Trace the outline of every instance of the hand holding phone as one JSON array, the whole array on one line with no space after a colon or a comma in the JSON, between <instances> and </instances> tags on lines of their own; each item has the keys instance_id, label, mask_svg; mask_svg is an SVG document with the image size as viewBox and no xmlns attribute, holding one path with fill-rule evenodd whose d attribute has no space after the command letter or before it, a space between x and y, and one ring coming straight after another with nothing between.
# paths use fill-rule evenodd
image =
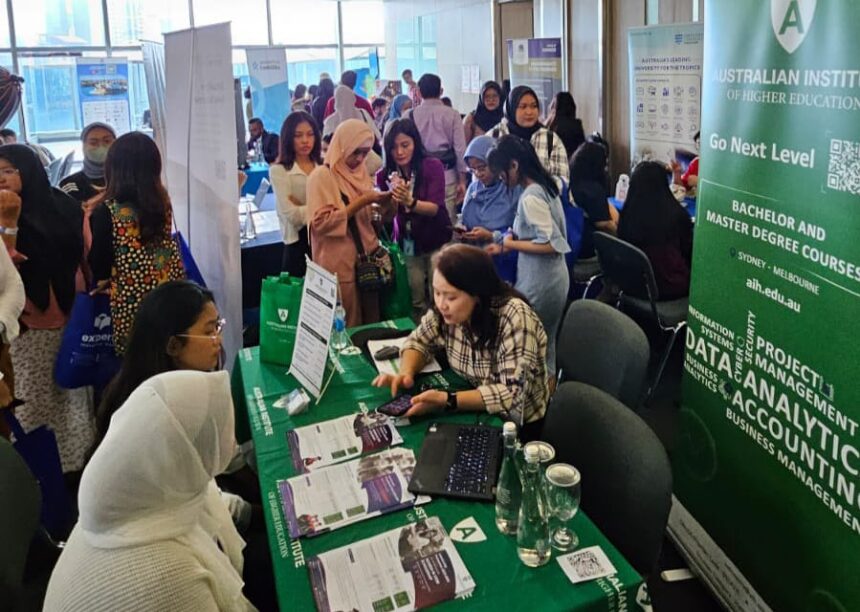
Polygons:
<instances>
[{"instance_id":1,"label":"hand holding phone","mask_svg":"<svg viewBox=\"0 0 860 612\"><path fill-rule=\"evenodd\" d=\"M412 395L408 394L404 394L376 408L376 411L393 417L399 417L406 413L412 406Z\"/></svg>"}]
</instances>

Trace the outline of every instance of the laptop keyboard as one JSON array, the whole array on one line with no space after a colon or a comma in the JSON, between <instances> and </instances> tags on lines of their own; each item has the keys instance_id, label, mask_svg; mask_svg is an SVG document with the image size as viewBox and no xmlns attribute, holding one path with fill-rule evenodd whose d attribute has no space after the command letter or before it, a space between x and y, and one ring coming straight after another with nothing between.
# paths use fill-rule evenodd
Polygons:
<instances>
[{"instance_id":1,"label":"laptop keyboard","mask_svg":"<svg viewBox=\"0 0 860 612\"><path fill-rule=\"evenodd\" d=\"M461 494L482 494L486 492L488 484L488 466L495 457L496 453L493 446L498 444L498 432L486 427L464 427L459 430L455 457L449 469L445 484L445 490L450 493Z\"/></svg>"}]
</instances>

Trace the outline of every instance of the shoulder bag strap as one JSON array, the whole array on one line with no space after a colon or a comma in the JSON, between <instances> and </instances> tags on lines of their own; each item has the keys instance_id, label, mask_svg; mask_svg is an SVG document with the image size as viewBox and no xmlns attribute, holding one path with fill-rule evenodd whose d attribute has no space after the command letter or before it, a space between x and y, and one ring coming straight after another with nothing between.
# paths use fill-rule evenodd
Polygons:
<instances>
[{"instance_id":1,"label":"shoulder bag strap","mask_svg":"<svg viewBox=\"0 0 860 612\"><path fill-rule=\"evenodd\" d=\"M547 144L548 156L551 160L551 158L554 146L554 133L552 129L547 129L548 136L547 137Z\"/></svg>"},{"instance_id":2,"label":"shoulder bag strap","mask_svg":"<svg viewBox=\"0 0 860 612\"><path fill-rule=\"evenodd\" d=\"M365 252L362 241L359 234L356 220L354 216L348 218L348 227L356 247L359 256L364 256ZM341 191L341 198L345 206L349 206L349 198Z\"/></svg>"}]
</instances>

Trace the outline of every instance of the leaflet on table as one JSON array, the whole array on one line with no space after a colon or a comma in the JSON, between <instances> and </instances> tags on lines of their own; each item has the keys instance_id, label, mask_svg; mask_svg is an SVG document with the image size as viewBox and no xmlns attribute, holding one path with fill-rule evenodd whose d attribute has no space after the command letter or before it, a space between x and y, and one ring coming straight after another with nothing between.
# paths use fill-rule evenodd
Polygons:
<instances>
[{"instance_id":1,"label":"leaflet on table","mask_svg":"<svg viewBox=\"0 0 860 612\"><path fill-rule=\"evenodd\" d=\"M438 517L430 517L416 523L389 531L374 537L312 557L307 562L315 601L319 611L351 610L374 612L381 610L400 611L417 610L472 593L475 583Z\"/></svg>"},{"instance_id":2,"label":"leaflet on table","mask_svg":"<svg viewBox=\"0 0 860 612\"><path fill-rule=\"evenodd\" d=\"M368 349L373 359L375 366L380 374L387 374L396 375L399 371L400 363L399 352L408 337L404 336L399 338L368 341ZM398 356L391 359L379 360L374 357L377 351L387 346L392 346L398 348ZM420 373L429 373L442 371L441 367L434 357L424 367Z\"/></svg>"},{"instance_id":3,"label":"leaflet on table","mask_svg":"<svg viewBox=\"0 0 860 612\"><path fill-rule=\"evenodd\" d=\"M307 426L297 428L288 432L287 437L293 467L297 473L304 473L347 460L369 452L401 444L403 440L390 418L382 413L370 412L349 415Z\"/></svg>"},{"instance_id":4,"label":"leaflet on table","mask_svg":"<svg viewBox=\"0 0 860 612\"><path fill-rule=\"evenodd\" d=\"M375 516L413 506L416 502L416 497L406 489L415 465L415 455L409 448L391 449L278 482L284 512L291 538L315 535Z\"/></svg>"}]
</instances>

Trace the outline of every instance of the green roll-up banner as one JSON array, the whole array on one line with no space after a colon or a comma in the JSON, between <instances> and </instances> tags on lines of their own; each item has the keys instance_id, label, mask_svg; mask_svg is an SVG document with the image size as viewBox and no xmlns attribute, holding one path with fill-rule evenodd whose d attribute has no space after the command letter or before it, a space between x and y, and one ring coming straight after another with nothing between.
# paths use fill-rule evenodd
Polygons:
<instances>
[{"instance_id":1,"label":"green roll-up banner","mask_svg":"<svg viewBox=\"0 0 860 612\"><path fill-rule=\"evenodd\" d=\"M842 612L860 609L860 269L860 2L853 0L711 0L706 3L700 179L679 443L673 454L677 501L669 523L672 534L732 609Z\"/></svg>"}]
</instances>

